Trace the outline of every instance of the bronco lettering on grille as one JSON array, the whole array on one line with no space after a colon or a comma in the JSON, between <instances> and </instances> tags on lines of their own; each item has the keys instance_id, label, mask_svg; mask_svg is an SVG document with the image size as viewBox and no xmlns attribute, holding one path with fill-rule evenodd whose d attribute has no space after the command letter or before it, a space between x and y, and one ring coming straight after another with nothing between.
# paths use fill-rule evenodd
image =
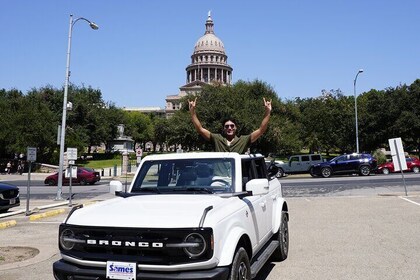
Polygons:
<instances>
[{"instance_id":1,"label":"bronco lettering on grille","mask_svg":"<svg viewBox=\"0 0 420 280\"><path fill-rule=\"evenodd\" d=\"M105 246L124 247L130 247L149 248L163 248L164 244L160 242L140 242L130 241L110 240L103 240L87 239L85 244L92 245L101 245Z\"/></svg>"}]
</instances>

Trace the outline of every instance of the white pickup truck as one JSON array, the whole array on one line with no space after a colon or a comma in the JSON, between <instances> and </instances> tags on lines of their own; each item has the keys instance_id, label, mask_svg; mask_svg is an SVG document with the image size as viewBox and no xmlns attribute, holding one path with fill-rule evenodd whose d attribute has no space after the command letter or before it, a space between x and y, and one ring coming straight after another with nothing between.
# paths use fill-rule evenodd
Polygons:
<instances>
[{"instance_id":1,"label":"white pickup truck","mask_svg":"<svg viewBox=\"0 0 420 280\"><path fill-rule=\"evenodd\" d=\"M289 217L287 204L282 195L281 185L275 175L278 170L274 165L267 169L263 155L240 155L236 153L203 153L154 154L143 159L131 184L125 193L121 182L111 181L111 189L117 197L85 207L75 207L59 228L59 247L61 254L61 259L53 264L54 279L237 279L252 279L270 258L275 261L281 261L287 258L289 240L288 223Z\"/></svg>"}]
</instances>

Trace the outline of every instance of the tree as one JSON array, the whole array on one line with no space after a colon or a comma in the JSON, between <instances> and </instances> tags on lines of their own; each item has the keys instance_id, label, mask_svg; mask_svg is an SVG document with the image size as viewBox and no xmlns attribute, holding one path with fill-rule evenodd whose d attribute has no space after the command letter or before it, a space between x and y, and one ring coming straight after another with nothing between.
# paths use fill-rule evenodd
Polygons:
<instances>
[{"instance_id":1,"label":"tree","mask_svg":"<svg viewBox=\"0 0 420 280\"><path fill-rule=\"evenodd\" d=\"M260 81L249 82L239 81L232 86L214 85L205 86L197 96L197 111L201 122L209 131L216 132L221 132L222 126L221 122L227 117L234 118L238 123L238 135L244 135L250 133L259 127L264 114L263 97L267 99L272 99L272 115L267 132L251 146L252 152L258 152L265 153L282 151L282 146L287 146L282 137L287 117L282 114L283 106L274 91L266 84ZM183 104L182 109L178 112L169 121L171 129L171 136L170 140L172 144L179 143L187 146L191 148L197 148L207 150L211 149L208 143L199 137L191 122L191 118L188 111L188 99L196 98L193 96L189 96L182 100Z\"/></svg>"},{"instance_id":2,"label":"tree","mask_svg":"<svg viewBox=\"0 0 420 280\"><path fill-rule=\"evenodd\" d=\"M328 154L332 151L339 150L342 152L347 152L352 151L355 146L350 139L355 139L350 135L355 135L354 130L354 119L353 108L351 98L345 97L339 89L338 90L322 91L322 96L317 98L298 99L297 104L301 113L301 117L300 121L302 125L301 135L303 136L302 140L307 148L311 151L323 151Z\"/></svg>"},{"instance_id":3,"label":"tree","mask_svg":"<svg viewBox=\"0 0 420 280\"><path fill-rule=\"evenodd\" d=\"M140 112L125 112L126 121L127 135L130 135L136 143L141 143L144 147L144 143L151 140L153 137L153 126L150 116Z\"/></svg>"},{"instance_id":4,"label":"tree","mask_svg":"<svg viewBox=\"0 0 420 280\"><path fill-rule=\"evenodd\" d=\"M164 118L156 117L157 118L152 118L153 126L153 131L152 142L155 148L158 143L162 148L164 144L168 142L168 136L170 133L169 122L168 120Z\"/></svg>"},{"instance_id":5,"label":"tree","mask_svg":"<svg viewBox=\"0 0 420 280\"><path fill-rule=\"evenodd\" d=\"M56 145L56 133L57 129L52 127L50 124L55 122L56 116L49 108L42 98L33 91L29 92L28 96L24 96L20 91L14 90L8 91L2 90L0 93L0 116L8 121L4 122L0 131L1 147L3 147L1 154L5 156L17 153L25 153L29 146L38 148L38 159L43 160L51 157L54 151L54 145Z\"/></svg>"}]
</instances>

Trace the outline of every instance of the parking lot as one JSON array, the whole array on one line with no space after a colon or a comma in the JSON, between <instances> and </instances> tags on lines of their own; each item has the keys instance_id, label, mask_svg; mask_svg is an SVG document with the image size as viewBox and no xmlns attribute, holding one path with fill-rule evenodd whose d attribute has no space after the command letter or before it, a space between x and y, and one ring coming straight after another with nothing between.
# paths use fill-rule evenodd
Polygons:
<instances>
[{"instance_id":1,"label":"parking lot","mask_svg":"<svg viewBox=\"0 0 420 280\"><path fill-rule=\"evenodd\" d=\"M289 279L402 279L420 279L420 198L417 194L410 197L402 197L396 195L389 195L308 197L288 198L290 217L289 227L290 235L289 257L284 262L267 264L256 279L260 280ZM29 246L39 248L40 252L36 257L22 262L0 265L1 280L29 279L40 280L54 279L52 275L52 263L60 257L57 248L57 226L65 218L64 214L59 215L30 222L27 217L13 217L18 221L16 226L0 230L0 247L9 246Z\"/></svg>"},{"instance_id":2,"label":"parking lot","mask_svg":"<svg viewBox=\"0 0 420 280\"><path fill-rule=\"evenodd\" d=\"M289 258L284 262L266 266L266 270L259 279L365 279L420 279L420 198L416 196L407 199L397 196L349 196L341 197L289 198L291 219L289 224L290 236L290 245Z\"/></svg>"}]
</instances>

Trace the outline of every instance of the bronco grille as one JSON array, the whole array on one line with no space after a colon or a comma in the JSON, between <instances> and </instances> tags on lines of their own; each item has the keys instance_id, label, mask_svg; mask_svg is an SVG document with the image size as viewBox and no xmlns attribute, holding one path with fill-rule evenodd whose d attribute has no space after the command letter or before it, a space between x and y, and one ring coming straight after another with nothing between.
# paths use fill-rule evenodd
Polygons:
<instances>
[{"instance_id":1,"label":"bronco grille","mask_svg":"<svg viewBox=\"0 0 420 280\"><path fill-rule=\"evenodd\" d=\"M66 243L71 245L71 249L63 247L60 241L60 249L62 253L84 260L99 261L105 261L112 260L119 261L136 262L140 264L161 265L171 265L209 260L213 254L213 249L211 245L212 235L212 230L208 228L157 229L137 228L88 227L84 226L74 226L63 224L60 227L60 239L64 230ZM191 258L183 249L187 246L195 246L184 239L191 233L198 233L202 235L208 245L205 253L196 258ZM67 232L71 232L70 236Z\"/></svg>"}]
</instances>

